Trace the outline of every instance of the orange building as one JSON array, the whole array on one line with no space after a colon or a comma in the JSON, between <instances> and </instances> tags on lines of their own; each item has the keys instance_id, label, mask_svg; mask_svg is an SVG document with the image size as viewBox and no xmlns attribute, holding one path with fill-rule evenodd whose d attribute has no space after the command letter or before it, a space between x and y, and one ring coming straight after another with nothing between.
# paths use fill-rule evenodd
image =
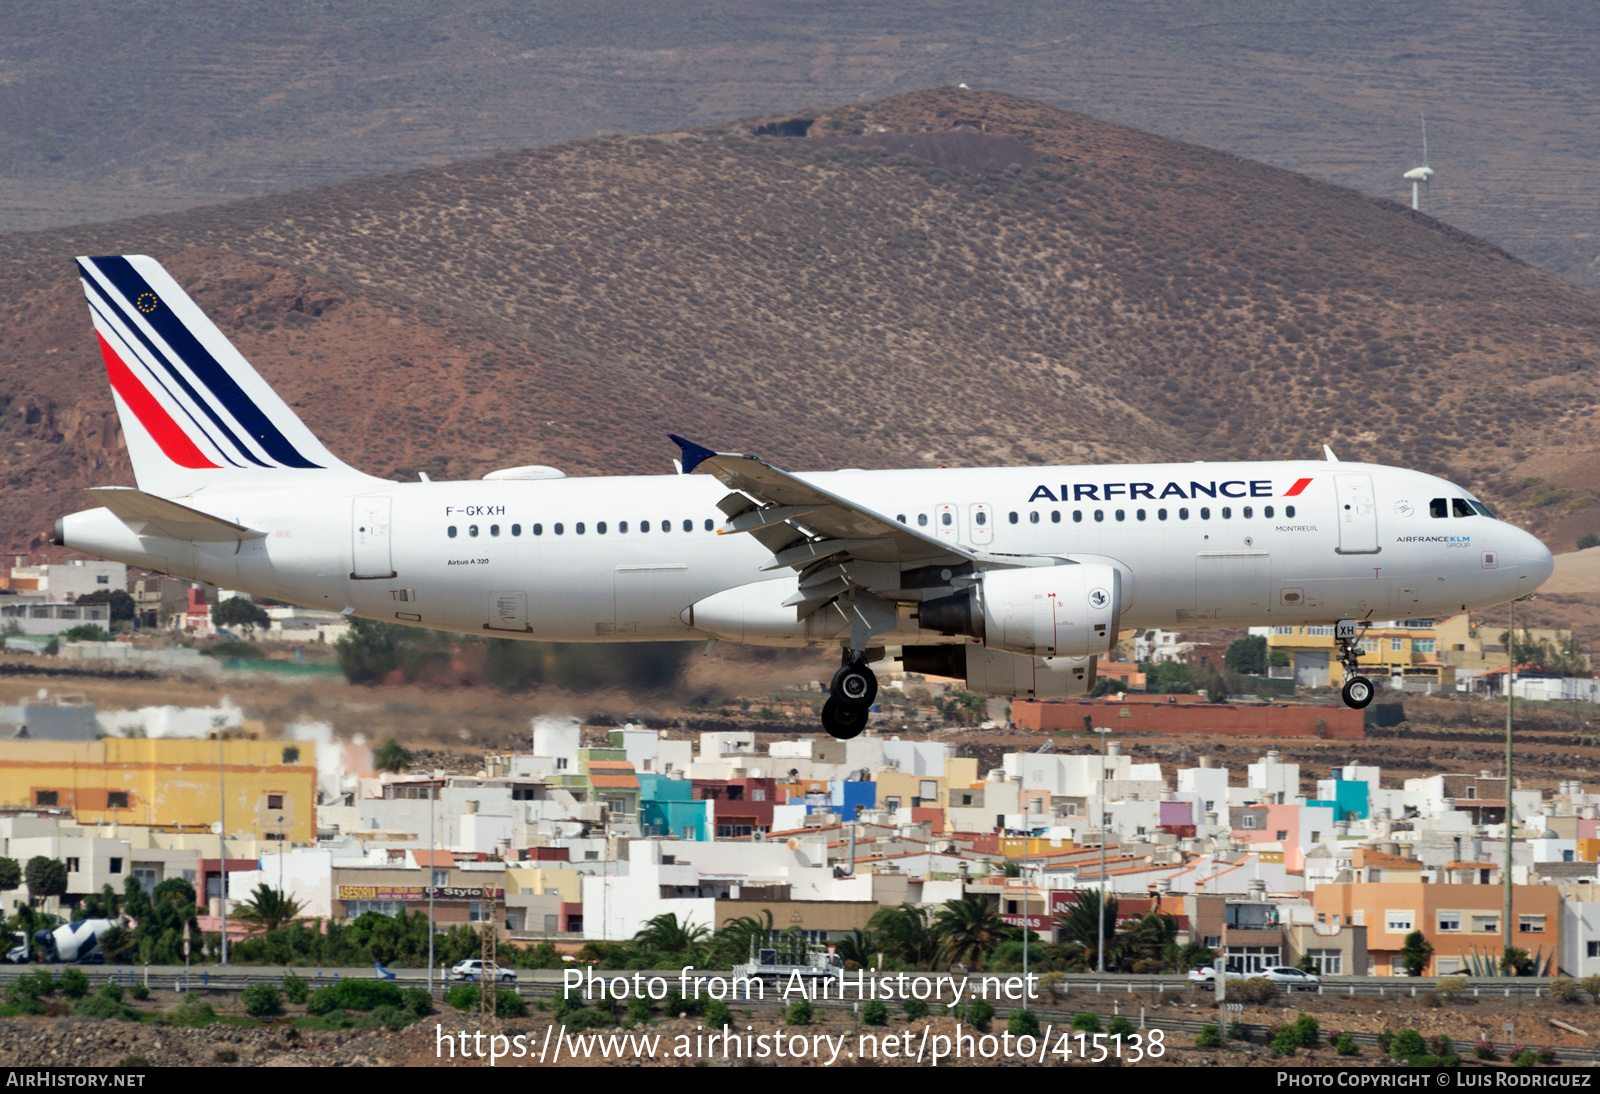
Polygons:
<instances>
[{"instance_id":1,"label":"orange building","mask_svg":"<svg viewBox=\"0 0 1600 1094\"><path fill-rule=\"evenodd\" d=\"M1396 882L1318 884L1311 894L1317 924L1367 927L1367 948L1372 975L1406 975L1401 953L1406 935L1420 930L1434 949L1423 976L1451 975L1468 968L1465 956L1469 951L1499 959L1503 946L1502 925L1503 889L1497 885ZM1561 897L1556 886L1513 885L1513 946L1560 961Z\"/></svg>"}]
</instances>

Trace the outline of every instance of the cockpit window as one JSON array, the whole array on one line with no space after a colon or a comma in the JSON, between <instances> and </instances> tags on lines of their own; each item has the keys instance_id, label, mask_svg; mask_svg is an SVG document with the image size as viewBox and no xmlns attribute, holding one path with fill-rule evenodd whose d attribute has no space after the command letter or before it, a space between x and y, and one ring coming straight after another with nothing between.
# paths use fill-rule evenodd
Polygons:
<instances>
[{"instance_id":1,"label":"cockpit window","mask_svg":"<svg viewBox=\"0 0 1600 1094\"><path fill-rule=\"evenodd\" d=\"M1436 498L1431 500L1429 504L1430 510L1430 516L1434 518L1444 518L1448 517L1449 507L1447 499L1441 498Z\"/></svg>"},{"instance_id":2,"label":"cockpit window","mask_svg":"<svg viewBox=\"0 0 1600 1094\"><path fill-rule=\"evenodd\" d=\"M1469 503L1478 514L1493 519L1495 514L1479 501L1469 499Z\"/></svg>"},{"instance_id":3,"label":"cockpit window","mask_svg":"<svg viewBox=\"0 0 1600 1094\"><path fill-rule=\"evenodd\" d=\"M1474 511L1466 500L1459 497L1452 499L1453 516L1458 517L1468 517L1476 515Z\"/></svg>"}]
</instances>

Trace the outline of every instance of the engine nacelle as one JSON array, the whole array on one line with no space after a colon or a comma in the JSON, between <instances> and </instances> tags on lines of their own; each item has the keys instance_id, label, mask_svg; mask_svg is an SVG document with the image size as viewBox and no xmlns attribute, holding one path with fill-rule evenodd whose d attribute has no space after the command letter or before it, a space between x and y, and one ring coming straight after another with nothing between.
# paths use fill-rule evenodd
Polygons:
<instances>
[{"instance_id":1,"label":"engine nacelle","mask_svg":"<svg viewBox=\"0 0 1600 1094\"><path fill-rule=\"evenodd\" d=\"M974 643L962 645L908 646L903 648L902 661L905 671L965 679L969 690L998 697L1029 699L1066 699L1088 694L1095 687L1097 659L1093 656L1041 658L1018 655L985 648Z\"/></svg>"},{"instance_id":2,"label":"engine nacelle","mask_svg":"<svg viewBox=\"0 0 1600 1094\"><path fill-rule=\"evenodd\" d=\"M1079 564L986 572L982 586L985 647L1040 657L1078 657L1107 654L1116 641L1120 611L1120 575L1113 566Z\"/></svg>"},{"instance_id":3,"label":"engine nacelle","mask_svg":"<svg viewBox=\"0 0 1600 1094\"><path fill-rule=\"evenodd\" d=\"M1040 657L1082 657L1107 654L1116 641L1122 600L1120 572L1114 565L1088 563L989 571L971 591L923 603L918 616L922 630L980 638L987 649Z\"/></svg>"}]
</instances>

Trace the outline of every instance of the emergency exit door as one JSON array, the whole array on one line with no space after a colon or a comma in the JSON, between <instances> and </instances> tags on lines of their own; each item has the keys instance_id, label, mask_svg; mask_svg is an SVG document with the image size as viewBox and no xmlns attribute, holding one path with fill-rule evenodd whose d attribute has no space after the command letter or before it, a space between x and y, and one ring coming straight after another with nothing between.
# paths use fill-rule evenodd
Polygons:
<instances>
[{"instance_id":1,"label":"emergency exit door","mask_svg":"<svg viewBox=\"0 0 1600 1094\"><path fill-rule=\"evenodd\" d=\"M391 542L391 513L392 499L388 496L355 498L353 505L352 527L353 545L353 564L351 577L355 579L382 579L397 576L392 565Z\"/></svg>"}]
</instances>

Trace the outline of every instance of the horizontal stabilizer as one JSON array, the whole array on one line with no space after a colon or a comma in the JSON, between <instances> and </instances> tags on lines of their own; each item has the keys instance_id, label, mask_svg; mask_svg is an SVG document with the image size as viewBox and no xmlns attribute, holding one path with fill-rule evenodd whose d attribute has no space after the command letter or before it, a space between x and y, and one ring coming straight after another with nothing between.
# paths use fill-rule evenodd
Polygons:
<instances>
[{"instance_id":1,"label":"horizontal stabilizer","mask_svg":"<svg viewBox=\"0 0 1600 1094\"><path fill-rule=\"evenodd\" d=\"M137 535L144 537L157 537L198 542L234 542L265 537L267 533L247 527L129 487L101 487L88 490Z\"/></svg>"}]
</instances>

